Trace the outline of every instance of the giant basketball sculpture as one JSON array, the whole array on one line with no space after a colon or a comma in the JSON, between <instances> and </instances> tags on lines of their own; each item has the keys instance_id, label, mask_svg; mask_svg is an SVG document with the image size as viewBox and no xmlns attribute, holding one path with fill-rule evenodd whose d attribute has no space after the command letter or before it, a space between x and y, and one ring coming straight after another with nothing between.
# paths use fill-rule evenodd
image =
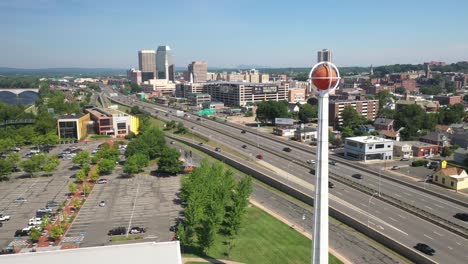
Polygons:
<instances>
[{"instance_id":1,"label":"giant basketball sculpture","mask_svg":"<svg viewBox=\"0 0 468 264\"><path fill-rule=\"evenodd\" d=\"M318 124L317 147L316 176L314 210L313 248L312 259L312 264L328 264L328 239L329 235L328 228L329 228L328 219L328 140L329 92L337 88L340 79L339 72L336 66L329 62L320 62L314 66L310 72L309 77L311 82L318 90L319 103Z\"/></svg>"}]
</instances>

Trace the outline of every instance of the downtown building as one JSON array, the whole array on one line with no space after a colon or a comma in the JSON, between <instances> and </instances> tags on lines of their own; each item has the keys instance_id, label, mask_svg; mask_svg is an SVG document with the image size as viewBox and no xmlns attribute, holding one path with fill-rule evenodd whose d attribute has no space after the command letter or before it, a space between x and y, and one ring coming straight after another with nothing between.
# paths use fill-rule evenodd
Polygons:
<instances>
[{"instance_id":1,"label":"downtown building","mask_svg":"<svg viewBox=\"0 0 468 264\"><path fill-rule=\"evenodd\" d=\"M192 63L188 65L188 69L187 74L185 77L185 81L189 81L192 83L203 83L207 81L207 63L204 61L193 61Z\"/></svg>"},{"instance_id":2,"label":"downtown building","mask_svg":"<svg viewBox=\"0 0 468 264\"><path fill-rule=\"evenodd\" d=\"M89 115L92 121L92 125L96 134L101 135L109 135L115 137L123 137L131 133L138 134L139 126L139 121L138 117L133 116L113 108L90 108L85 110Z\"/></svg>"},{"instance_id":3,"label":"downtown building","mask_svg":"<svg viewBox=\"0 0 468 264\"><path fill-rule=\"evenodd\" d=\"M155 79L156 75L156 52L153 50L140 50L138 53L138 57L139 69L141 72L141 82L144 82L153 79ZM138 78L137 76L136 79Z\"/></svg>"},{"instance_id":4,"label":"downtown building","mask_svg":"<svg viewBox=\"0 0 468 264\"><path fill-rule=\"evenodd\" d=\"M170 81L174 82L175 80L175 62L173 56L172 51L169 46L159 46L157 50L156 57L156 73L155 79L161 79Z\"/></svg>"},{"instance_id":5,"label":"downtown building","mask_svg":"<svg viewBox=\"0 0 468 264\"><path fill-rule=\"evenodd\" d=\"M357 110L356 111L367 119L374 121L377 115L379 108L379 100L337 100L335 101L329 101L329 122L330 126L332 126L336 129L343 125L342 113L346 106L350 106Z\"/></svg>"},{"instance_id":6,"label":"downtown building","mask_svg":"<svg viewBox=\"0 0 468 264\"><path fill-rule=\"evenodd\" d=\"M214 82L210 83L203 84L203 93L211 95L212 100L222 102L227 106L245 106L249 103L258 103L264 101L279 101L288 100L288 96L289 84L265 83L234 82L233 82Z\"/></svg>"}]
</instances>

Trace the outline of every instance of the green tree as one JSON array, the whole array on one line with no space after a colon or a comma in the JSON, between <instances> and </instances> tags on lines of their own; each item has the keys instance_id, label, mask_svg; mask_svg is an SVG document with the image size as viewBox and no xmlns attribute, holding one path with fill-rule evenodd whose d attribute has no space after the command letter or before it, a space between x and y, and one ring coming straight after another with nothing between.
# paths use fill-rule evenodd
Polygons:
<instances>
[{"instance_id":1,"label":"green tree","mask_svg":"<svg viewBox=\"0 0 468 264\"><path fill-rule=\"evenodd\" d=\"M82 151L78 153L72 160L73 163L78 164L81 166L83 166L85 164L89 164L91 163L91 159L90 154L88 151Z\"/></svg>"},{"instance_id":2,"label":"green tree","mask_svg":"<svg viewBox=\"0 0 468 264\"><path fill-rule=\"evenodd\" d=\"M91 188L88 184L83 184L83 185L82 189L85 196L88 196L90 194Z\"/></svg>"},{"instance_id":3,"label":"green tree","mask_svg":"<svg viewBox=\"0 0 468 264\"><path fill-rule=\"evenodd\" d=\"M445 147L444 147L441 153L441 156L444 157L448 157L452 155L454 151L453 149L447 146Z\"/></svg>"},{"instance_id":4,"label":"green tree","mask_svg":"<svg viewBox=\"0 0 468 264\"><path fill-rule=\"evenodd\" d=\"M444 107L440 109L439 110L439 123L449 125L455 123L460 123L465 115L464 106L461 104L456 104L448 107Z\"/></svg>"},{"instance_id":5,"label":"green tree","mask_svg":"<svg viewBox=\"0 0 468 264\"><path fill-rule=\"evenodd\" d=\"M358 113L356 109L351 106L345 106L345 107L342 113L343 125L343 127L348 127L352 129L357 127L362 124L366 121L364 117Z\"/></svg>"},{"instance_id":6,"label":"green tree","mask_svg":"<svg viewBox=\"0 0 468 264\"><path fill-rule=\"evenodd\" d=\"M48 156L46 160L46 162L43 166L43 171L45 172L49 175L51 175L53 171L55 171L58 166L59 166L60 162L60 160L55 156Z\"/></svg>"},{"instance_id":7,"label":"green tree","mask_svg":"<svg viewBox=\"0 0 468 264\"><path fill-rule=\"evenodd\" d=\"M21 161L21 157L19 153L13 152L11 152L7 157L5 160L10 163L13 167L16 167L19 163Z\"/></svg>"},{"instance_id":8,"label":"green tree","mask_svg":"<svg viewBox=\"0 0 468 264\"><path fill-rule=\"evenodd\" d=\"M100 175L107 174L113 171L116 165L114 160L106 159L104 159L100 161L98 165L98 171Z\"/></svg>"},{"instance_id":9,"label":"green tree","mask_svg":"<svg viewBox=\"0 0 468 264\"><path fill-rule=\"evenodd\" d=\"M311 106L313 105L306 103L308 104L301 105L299 110L298 117L300 121L304 123L308 123L312 118L317 118L318 112L318 106Z\"/></svg>"},{"instance_id":10,"label":"green tree","mask_svg":"<svg viewBox=\"0 0 468 264\"><path fill-rule=\"evenodd\" d=\"M41 228L35 227L33 227L29 233L29 235L31 239L33 242L37 242L42 235L42 233L40 229Z\"/></svg>"},{"instance_id":11,"label":"green tree","mask_svg":"<svg viewBox=\"0 0 468 264\"><path fill-rule=\"evenodd\" d=\"M148 156L147 156L143 154L136 154L134 155L129 157L125 163L124 170L123 168L124 173L125 173L131 176L141 171L143 167L147 166L149 162Z\"/></svg>"},{"instance_id":12,"label":"green tree","mask_svg":"<svg viewBox=\"0 0 468 264\"><path fill-rule=\"evenodd\" d=\"M43 229L46 228L50 223L51 225L51 220L49 216L48 215L44 215L41 219L42 223L41 222L41 226Z\"/></svg>"},{"instance_id":13,"label":"green tree","mask_svg":"<svg viewBox=\"0 0 468 264\"><path fill-rule=\"evenodd\" d=\"M252 110L248 110L244 115L244 117L250 117L254 116L253 111Z\"/></svg>"},{"instance_id":14,"label":"green tree","mask_svg":"<svg viewBox=\"0 0 468 264\"><path fill-rule=\"evenodd\" d=\"M99 178L99 174L95 171L93 171L90 175L90 180L94 182L96 182Z\"/></svg>"},{"instance_id":15,"label":"green tree","mask_svg":"<svg viewBox=\"0 0 468 264\"><path fill-rule=\"evenodd\" d=\"M9 176L12 172L13 168L12 164L5 159L0 159L0 182L9 180Z\"/></svg>"},{"instance_id":16,"label":"green tree","mask_svg":"<svg viewBox=\"0 0 468 264\"><path fill-rule=\"evenodd\" d=\"M64 232L63 228L59 225L56 225L52 227L50 231L50 237L54 239L55 240L56 240L61 236L65 233Z\"/></svg>"},{"instance_id":17,"label":"green tree","mask_svg":"<svg viewBox=\"0 0 468 264\"><path fill-rule=\"evenodd\" d=\"M132 106L130 110L130 112L132 115L136 115L141 113L141 110L140 112L139 106Z\"/></svg>"},{"instance_id":18,"label":"green tree","mask_svg":"<svg viewBox=\"0 0 468 264\"><path fill-rule=\"evenodd\" d=\"M180 172L181 171L181 167L183 163L179 160L180 154L180 152L173 148L165 148L161 154L161 156L159 160L158 161L158 171L163 172L171 174L176 174Z\"/></svg>"},{"instance_id":19,"label":"green tree","mask_svg":"<svg viewBox=\"0 0 468 264\"><path fill-rule=\"evenodd\" d=\"M83 182L84 182L87 176L87 175L84 170L80 169L76 174L76 178L78 181L82 183Z\"/></svg>"},{"instance_id":20,"label":"green tree","mask_svg":"<svg viewBox=\"0 0 468 264\"><path fill-rule=\"evenodd\" d=\"M245 215L245 211L247 206L249 202L249 198L252 191L252 181L250 177L246 176L246 177L242 178L239 182L235 187L233 192L231 192L231 197L232 203L228 207L225 220L226 224L227 233L231 235L236 235L240 228L243 215Z\"/></svg>"},{"instance_id":21,"label":"green tree","mask_svg":"<svg viewBox=\"0 0 468 264\"><path fill-rule=\"evenodd\" d=\"M391 102L392 96L389 90L380 90L376 95L376 96L379 101L379 109L384 107L387 103Z\"/></svg>"},{"instance_id":22,"label":"green tree","mask_svg":"<svg viewBox=\"0 0 468 264\"><path fill-rule=\"evenodd\" d=\"M468 94L465 94L463 97L463 101L466 102L468 102Z\"/></svg>"},{"instance_id":23,"label":"green tree","mask_svg":"<svg viewBox=\"0 0 468 264\"><path fill-rule=\"evenodd\" d=\"M396 88L395 89L395 93L400 94L405 94L406 92L406 91L405 87L401 86L400 86Z\"/></svg>"},{"instance_id":24,"label":"green tree","mask_svg":"<svg viewBox=\"0 0 468 264\"><path fill-rule=\"evenodd\" d=\"M45 164L46 159L47 159L45 155L43 154L37 154L39 155L35 155L28 159L23 161L19 164L20 166L23 170L31 175L31 177L34 177L36 173L40 172Z\"/></svg>"},{"instance_id":25,"label":"green tree","mask_svg":"<svg viewBox=\"0 0 468 264\"><path fill-rule=\"evenodd\" d=\"M71 183L68 185L69 191L70 193L74 194L77 190L77 185L75 183Z\"/></svg>"},{"instance_id":26,"label":"green tree","mask_svg":"<svg viewBox=\"0 0 468 264\"><path fill-rule=\"evenodd\" d=\"M263 123L270 122L270 123L274 123L275 118L287 118L291 116L288 112L288 102L286 101L282 101L278 102L274 101L263 101L258 104L256 112L257 120Z\"/></svg>"},{"instance_id":27,"label":"green tree","mask_svg":"<svg viewBox=\"0 0 468 264\"><path fill-rule=\"evenodd\" d=\"M4 138L0 139L0 152L8 151L16 145L16 143L14 139L10 138Z\"/></svg>"}]
</instances>

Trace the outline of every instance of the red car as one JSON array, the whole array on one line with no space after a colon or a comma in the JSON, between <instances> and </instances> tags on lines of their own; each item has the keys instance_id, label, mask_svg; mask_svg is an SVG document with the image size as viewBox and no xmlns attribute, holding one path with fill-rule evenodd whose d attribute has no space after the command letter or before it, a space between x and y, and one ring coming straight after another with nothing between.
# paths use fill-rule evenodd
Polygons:
<instances>
[{"instance_id":1,"label":"red car","mask_svg":"<svg viewBox=\"0 0 468 264\"><path fill-rule=\"evenodd\" d=\"M262 158L263 160L263 156L260 154L259 153L256 157L256 158L261 160Z\"/></svg>"}]
</instances>

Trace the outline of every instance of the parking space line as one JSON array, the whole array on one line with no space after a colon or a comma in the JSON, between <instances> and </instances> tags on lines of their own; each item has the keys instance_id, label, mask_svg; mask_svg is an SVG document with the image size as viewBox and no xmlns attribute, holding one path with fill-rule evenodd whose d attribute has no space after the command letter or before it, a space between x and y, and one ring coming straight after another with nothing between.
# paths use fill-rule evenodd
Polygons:
<instances>
[{"instance_id":1,"label":"parking space line","mask_svg":"<svg viewBox=\"0 0 468 264\"><path fill-rule=\"evenodd\" d=\"M129 224L128 225L127 232L126 236L128 236L131 227L132 221L134 214L135 209L138 196L140 185L140 183L138 183L137 186L137 188L134 201L133 203L133 207L132 212L130 218Z\"/></svg>"}]
</instances>

